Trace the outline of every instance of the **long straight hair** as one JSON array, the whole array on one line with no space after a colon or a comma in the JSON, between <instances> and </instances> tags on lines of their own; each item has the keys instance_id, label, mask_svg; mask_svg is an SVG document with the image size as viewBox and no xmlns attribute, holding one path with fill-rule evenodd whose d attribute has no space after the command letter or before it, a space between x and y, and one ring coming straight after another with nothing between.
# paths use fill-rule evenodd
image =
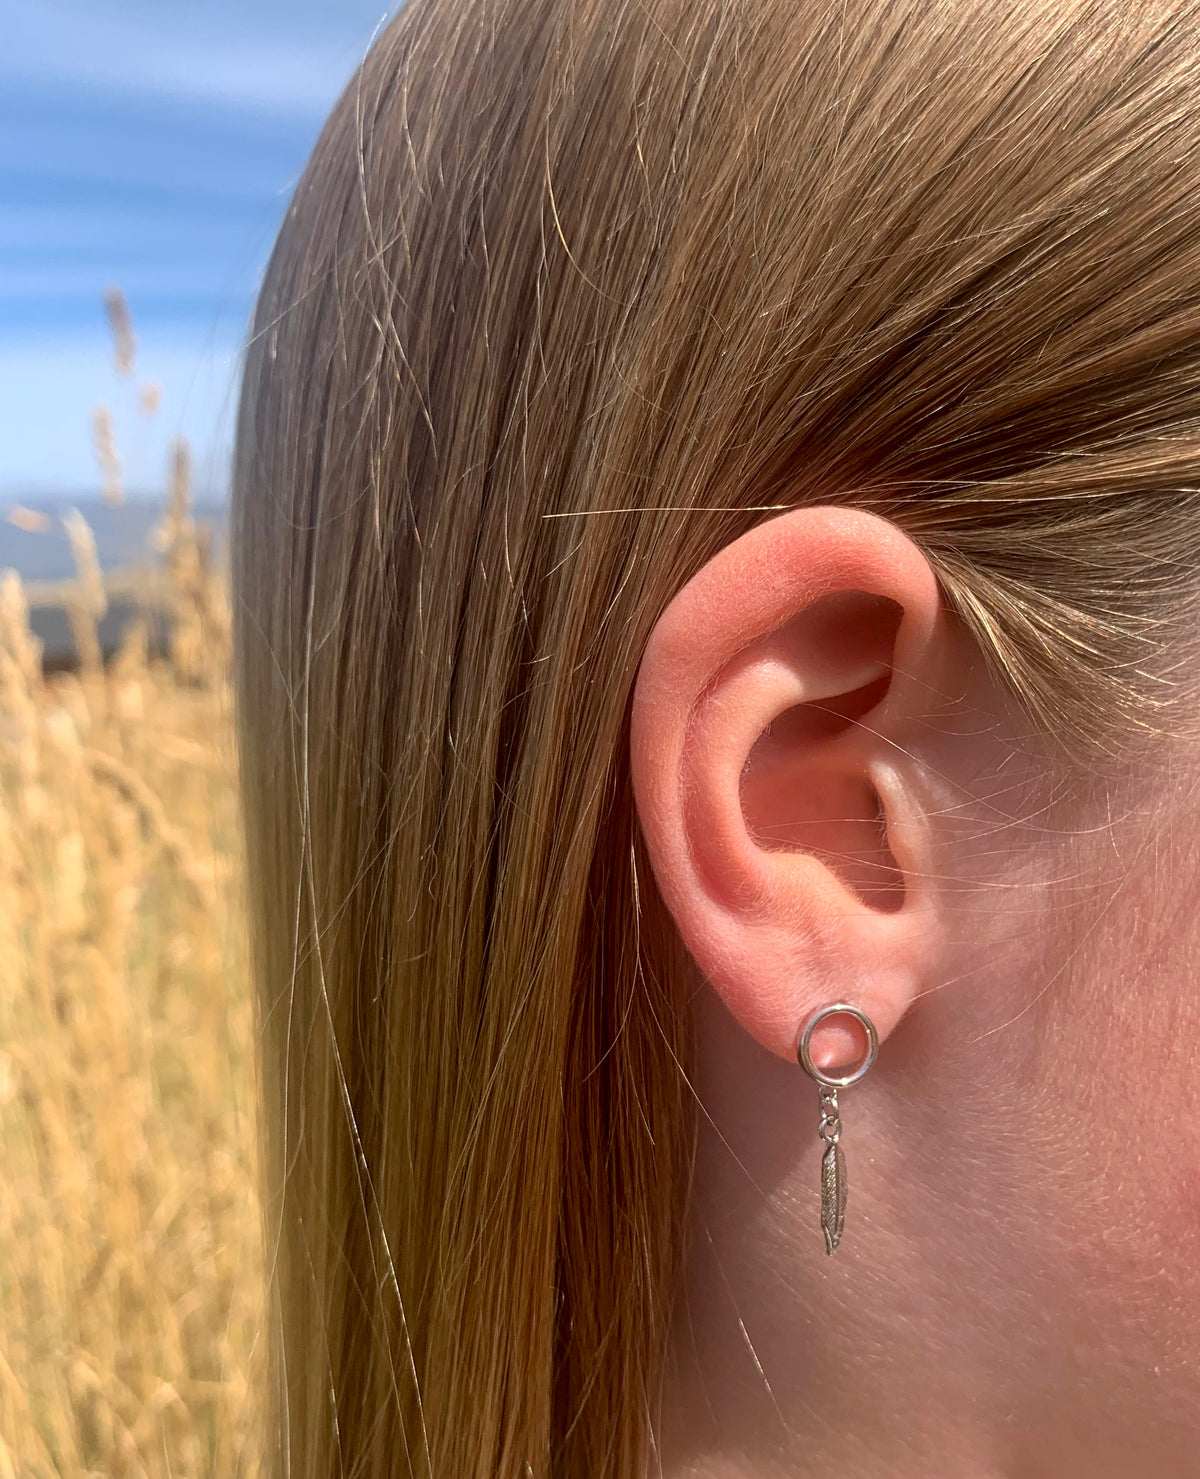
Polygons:
<instances>
[{"instance_id":1,"label":"long straight hair","mask_svg":"<svg viewBox=\"0 0 1200 1479\"><path fill-rule=\"evenodd\" d=\"M278 1473L494 1479L646 1473L683 1241L694 1129L685 962L646 865L631 799L626 750L630 691L648 631L675 591L724 544L779 510L813 502L855 503L898 521L929 552L952 603L1038 724L1068 751L1111 758L1175 722L1200 549L1200 48L1195 5L1103 0L410 0L373 47L329 119L288 211L253 320L235 454L236 677L258 973Z\"/></svg>"}]
</instances>

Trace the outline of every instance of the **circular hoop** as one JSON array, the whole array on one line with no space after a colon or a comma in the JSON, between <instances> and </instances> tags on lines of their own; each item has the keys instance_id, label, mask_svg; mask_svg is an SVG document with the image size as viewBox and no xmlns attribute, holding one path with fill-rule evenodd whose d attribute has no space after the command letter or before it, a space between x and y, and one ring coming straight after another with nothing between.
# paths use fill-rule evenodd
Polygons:
<instances>
[{"instance_id":1,"label":"circular hoop","mask_svg":"<svg viewBox=\"0 0 1200 1479\"><path fill-rule=\"evenodd\" d=\"M842 1088L854 1085L861 1081L872 1066L877 1056L878 1042L876 1030L869 1016L859 1008L846 1002L838 1002L822 1008L812 1016L805 1027L800 1040L798 1055L801 1065L818 1084L833 1088ZM861 1023L867 1035L867 1052L863 1062L849 1073L839 1076L826 1073L813 1063L810 1053L810 1041L814 1028L828 1017L847 1013Z\"/></svg>"}]
</instances>

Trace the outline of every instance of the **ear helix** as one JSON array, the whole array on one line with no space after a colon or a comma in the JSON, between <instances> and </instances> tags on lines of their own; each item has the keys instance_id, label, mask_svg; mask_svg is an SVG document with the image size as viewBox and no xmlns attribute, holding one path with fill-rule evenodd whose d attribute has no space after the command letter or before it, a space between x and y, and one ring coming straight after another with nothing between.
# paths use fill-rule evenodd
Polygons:
<instances>
[{"instance_id":1,"label":"ear helix","mask_svg":"<svg viewBox=\"0 0 1200 1479\"><path fill-rule=\"evenodd\" d=\"M820 1116L818 1134L825 1146L821 1167L821 1225L825 1238L827 1255L834 1252L842 1238L847 1194L845 1159L840 1143L842 1128L838 1103L838 1090L860 1083L874 1063L878 1049L877 1032L869 1016L859 1008L847 1002L838 1002L819 1009L808 1021L801 1035L797 1053L800 1064L818 1085ZM851 1016L861 1024L866 1034L867 1048L865 1056L857 1067L835 1074L817 1067L811 1056L810 1045L814 1029L829 1017L842 1014Z\"/></svg>"}]
</instances>

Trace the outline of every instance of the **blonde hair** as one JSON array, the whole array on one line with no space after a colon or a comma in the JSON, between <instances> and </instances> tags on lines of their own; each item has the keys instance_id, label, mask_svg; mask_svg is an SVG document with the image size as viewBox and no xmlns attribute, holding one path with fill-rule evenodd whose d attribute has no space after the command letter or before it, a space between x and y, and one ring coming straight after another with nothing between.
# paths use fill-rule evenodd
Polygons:
<instances>
[{"instance_id":1,"label":"blonde hair","mask_svg":"<svg viewBox=\"0 0 1200 1479\"><path fill-rule=\"evenodd\" d=\"M647 634L673 593L721 547L781 507L848 501L895 519L926 549L955 605L1039 726L1074 751L1114 756L1173 722L1200 545L1196 486L1200 390L1200 64L1195 5L1073 0L410 0L373 48L328 122L289 209L258 304L245 378L235 469L237 685L258 956L279 1472L294 1475L637 1476L647 1469L684 1226L694 1125L684 962L640 848L625 756L630 692Z\"/></svg>"}]
</instances>

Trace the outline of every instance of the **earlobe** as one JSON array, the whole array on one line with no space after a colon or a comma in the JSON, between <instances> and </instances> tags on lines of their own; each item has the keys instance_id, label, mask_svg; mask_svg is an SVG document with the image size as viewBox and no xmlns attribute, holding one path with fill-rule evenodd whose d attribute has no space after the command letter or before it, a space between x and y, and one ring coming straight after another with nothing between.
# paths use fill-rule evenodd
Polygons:
<instances>
[{"instance_id":1,"label":"earlobe","mask_svg":"<svg viewBox=\"0 0 1200 1479\"><path fill-rule=\"evenodd\" d=\"M942 639L937 581L921 550L892 523L853 509L801 509L762 524L716 554L672 600L650 637L639 672L632 711L631 761L638 816L658 886L694 959L735 1016L765 1047L793 1061L803 1022L827 1002L845 998L863 1007L886 1038L928 976L938 944L938 911L921 761L921 723L939 683Z\"/></svg>"}]
</instances>

